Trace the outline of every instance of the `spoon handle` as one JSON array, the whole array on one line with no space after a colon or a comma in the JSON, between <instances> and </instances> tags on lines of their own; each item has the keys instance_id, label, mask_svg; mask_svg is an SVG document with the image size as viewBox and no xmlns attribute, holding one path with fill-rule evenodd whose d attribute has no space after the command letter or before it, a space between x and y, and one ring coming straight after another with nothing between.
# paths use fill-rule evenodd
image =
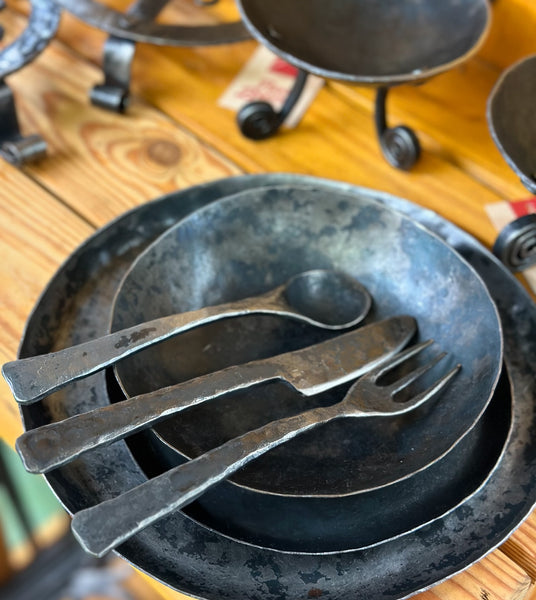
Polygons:
<instances>
[{"instance_id":1,"label":"spoon handle","mask_svg":"<svg viewBox=\"0 0 536 600\"><path fill-rule=\"evenodd\" d=\"M273 448L312 428L343 415L337 404L329 407L320 407L270 423L233 439L193 460L172 469L114 498L75 514L72 523L73 533L85 550L93 555L102 556L144 528L174 511L190 503L210 488L227 477L252 460Z\"/></svg>"},{"instance_id":2,"label":"spoon handle","mask_svg":"<svg viewBox=\"0 0 536 600\"><path fill-rule=\"evenodd\" d=\"M3 365L2 372L11 389L16 400L21 404L28 404L38 401L69 383L103 369L136 352L185 331L216 320L247 314L264 312L289 314L289 311L277 311L269 302L266 306L261 302L255 303L253 298L231 303L206 307L198 310L162 317L88 341L78 345L47 354L16 360Z\"/></svg>"},{"instance_id":3,"label":"spoon handle","mask_svg":"<svg viewBox=\"0 0 536 600\"><path fill-rule=\"evenodd\" d=\"M16 440L16 448L26 469L33 473L44 473L68 463L89 450L109 444L150 426L178 412L228 392L248 387L263 382L285 376L284 370L271 360L247 363L239 366L234 366L174 385L108 405L27 431Z\"/></svg>"}]
</instances>

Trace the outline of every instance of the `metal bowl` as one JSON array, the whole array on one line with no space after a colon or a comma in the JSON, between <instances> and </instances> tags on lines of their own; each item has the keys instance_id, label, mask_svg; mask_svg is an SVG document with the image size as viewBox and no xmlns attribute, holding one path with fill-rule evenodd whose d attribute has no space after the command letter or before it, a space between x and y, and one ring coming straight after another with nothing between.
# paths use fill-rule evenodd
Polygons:
<instances>
[{"instance_id":1,"label":"metal bowl","mask_svg":"<svg viewBox=\"0 0 536 600\"><path fill-rule=\"evenodd\" d=\"M179 46L193 46L226 44L249 39L249 35L240 20L212 25L197 25L171 24L156 22L156 16L170 0L150 3L140 3L134 4L124 13L106 5L97 0L57 0L59 5L84 22L121 39L158 45ZM202 4L209 5L214 2L207 2L203 0Z\"/></svg>"},{"instance_id":2,"label":"metal bowl","mask_svg":"<svg viewBox=\"0 0 536 600\"><path fill-rule=\"evenodd\" d=\"M418 320L420 340L431 338L464 368L437 405L424 407L408 415L391 419L348 419L336 421L289 442L263 456L233 476L232 481L253 491L284 496L337 497L370 491L400 481L425 468L451 450L476 423L494 391L502 364L502 334L496 308L480 278L454 251L416 223L366 197L341 194L326 195L322 189L304 186L275 186L234 195L193 214L166 233L133 263L117 294L112 317L113 331L161 316L261 293L300 272L315 268L338 268L359 279L375 298L369 321L396 314L410 314ZM286 351L325 339L333 333L272 316L251 316L214 323L189 332L123 360L115 369L126 395L137 395L235 364ZM343 398L345 386L307 399L279 381L223 396L154 426L159 436L184 456L192 458L270 420L294 414L312 406L330 404Z\"/></svg>"},{"instance_id":3,"label":"metal bowl","mask_svg":"<svg viewBox=\"0 0 536 600\"><path fill-rule=\"evenodd\" d=\"M284 59L299 68L326 78L349 81L361 84L389 85L425 80L455 66L475 53L483 42L490 25L490 8L487 0L444 0L440 2L415 0L334 0L328 3L321 0L237 0L244 23L254 37Z\"/></svg>"}]
</instances>

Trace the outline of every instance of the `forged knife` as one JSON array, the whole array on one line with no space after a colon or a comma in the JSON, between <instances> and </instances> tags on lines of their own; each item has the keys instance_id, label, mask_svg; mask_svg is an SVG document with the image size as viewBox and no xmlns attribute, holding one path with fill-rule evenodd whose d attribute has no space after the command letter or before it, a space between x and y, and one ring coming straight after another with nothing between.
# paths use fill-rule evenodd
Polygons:
<instances>
[{"instance_id":1,"label":"forged knife","mask_svg":"<svg viewBox=\"0 0 536 600\"><path fill-rule=\"evenodd\" d=\"M229 392L277 379L285 381L306 396L314 395L354 379L383 362L406 345L418 329L414 317L403 315L389 318L306 348L230 367L171 386L131 398L28 431L18 438L16 447L26 469L33 473L44 473L67 463L87 451L113 442L150 426L182 410Z\"/></svg>"}]
</instances>

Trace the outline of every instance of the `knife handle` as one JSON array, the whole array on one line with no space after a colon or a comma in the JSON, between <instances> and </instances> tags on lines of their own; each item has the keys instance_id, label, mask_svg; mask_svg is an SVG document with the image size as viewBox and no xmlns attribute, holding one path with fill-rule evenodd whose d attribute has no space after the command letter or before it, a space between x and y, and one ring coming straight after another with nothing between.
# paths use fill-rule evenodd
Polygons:
<instances>
[{"instance_id":1,"label":"knife handle","mask_svg":"<svg viewBox=\"0 0 536 600\"><path fill-rule=\"evenodd\" d=\"M233 439L193 460L172 469L118 496L75 514L72 523L72 529L75 536L86 551L97 556L102 556L147 526L190 503L211 487L229 476L250 461L271 449L310 429L343 415L337 404L329 407L320 407L289 417L275 421Z\"/></svg>"},{"instance_id":2,"label":"knife handle","mask_svg":"<svg viewBox=\"0 0 536 600\"><path fill-rule=\"evenodd\" d=\"M44 473L67 463L91 449L106 445L146 428L180 411L228 392L248 387L263 382L281 377L281 371L274 365L267 362L258 361L237 366L233 366L172 386L134 397L56 422L27 431L16 440L16 447L26 469L33 473Z\"/></svg>"}]
</instances>

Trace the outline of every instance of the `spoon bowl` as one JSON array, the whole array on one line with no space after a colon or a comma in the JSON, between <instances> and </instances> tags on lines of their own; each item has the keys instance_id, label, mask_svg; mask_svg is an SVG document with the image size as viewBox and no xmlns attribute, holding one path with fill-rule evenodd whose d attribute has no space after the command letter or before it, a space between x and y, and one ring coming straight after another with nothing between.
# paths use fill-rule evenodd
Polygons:
<instances>
[{"instance_id":1,"label":"spoon bowl","mask_svg":"<svg viewBox=\"0 0 536 600\"><path fill-rule=\"evenodd\" d=\"M289 280L282 288L281 303L286 302L296 313L297 318L307 319L309 323L328 329L341 329L353 326L363 320L370 310L372 299L366 288L354 278L341 271L325 269L318 269L300 273Z\"/></svg>"}]
</instances>

